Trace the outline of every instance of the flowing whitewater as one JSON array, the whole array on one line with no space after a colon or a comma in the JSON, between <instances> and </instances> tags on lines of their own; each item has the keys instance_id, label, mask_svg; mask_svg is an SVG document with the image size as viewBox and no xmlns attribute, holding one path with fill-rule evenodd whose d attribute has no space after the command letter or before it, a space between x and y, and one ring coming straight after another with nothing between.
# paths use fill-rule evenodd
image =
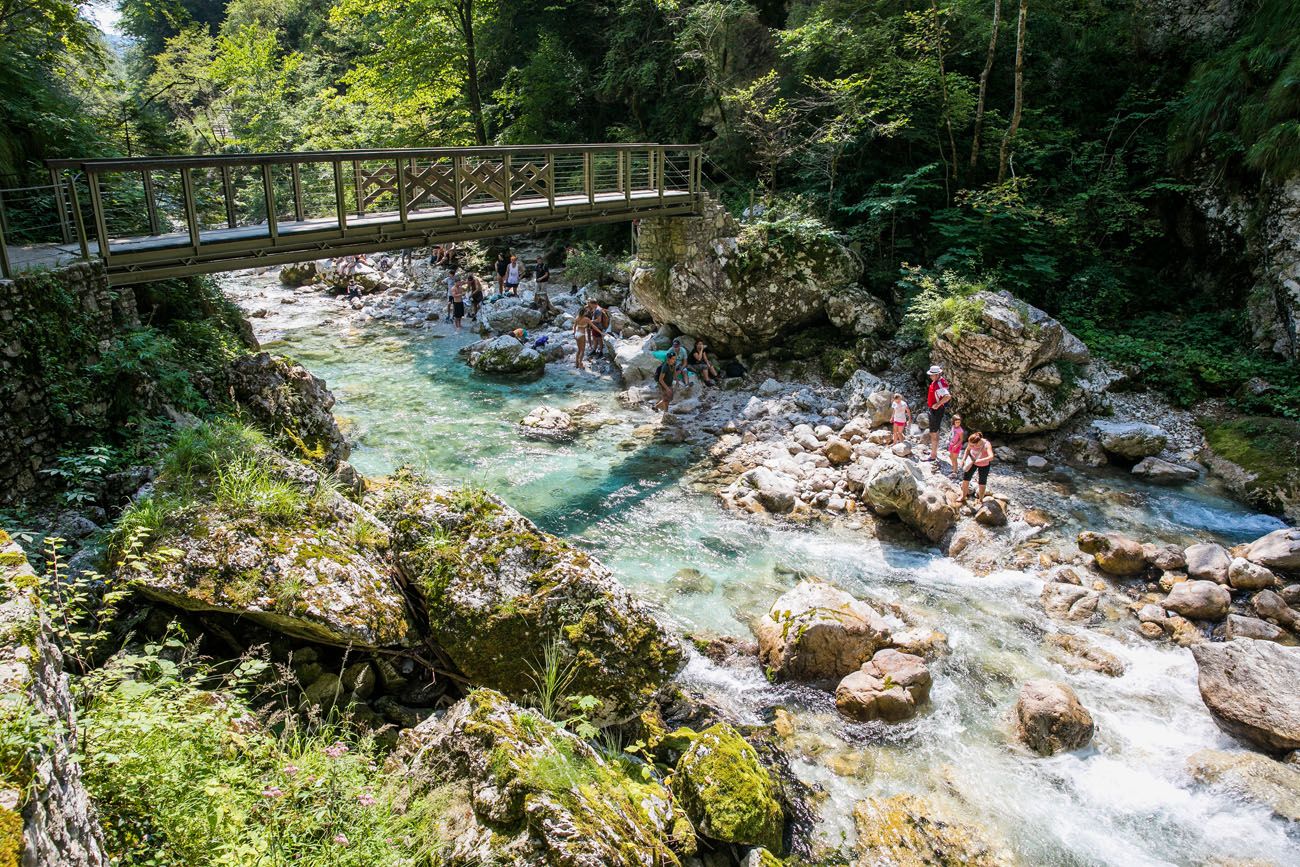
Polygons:
<instances>
[{"instance_id":1,"label":"flowing whitewater","mask_svg":"<svg viewBox=\"0 0 1300 867\"><path fill-rule=\"evenodd\" d=\"M786 738L799 777L816 788L821 838L832 845L852 837L852 805L870 794L940 793L1028 864L1199 864L1254 859L1281 864L1300 863L1295 837L1265 809L1196 787L1186 769L1186 757L1202 748L1237 749L1213 722L1197 694L1195 665L1188 650L1145 642L1115 622L1089 635L1128 666L1121 678L1062 670L1041 649L1044 636L1059 629L1038 606L1042 579L1013 571L978 577L901 533L882 541L848 529L784 527L725 511L690 474L699 456L688 447L657 442L640 430L653 416L619 406L617 380L553 364L544 379L527 384L493 382L474 376L456 353L472 335L339 323L333 301L285 290L270 276L229 277L226 288L247 308L271 311L256 321L265 349L291 356L328 382L338 401L334 411L356 444L351 460L364 475L382 475L407 463L441 480L479 485L494 491L546 529L592 551L625 583L656 602L681 632L704 637L750 635L747 624L803 574L821 575L860 598L899 602L928 613L947 635L951 652L933 665L932 706L915 720L892 726L845 723L827 693L792 684L770 685L756 663L723 667L695 654L680 679L744 722L771 723L779 714L792 729ZM1281 526L1271 518L1250 513L1205 488L1153 489L1114 475L1103 493L1081 480L1065 509L1082 523L1172 539L1183 533L1235 543ZM1069 682L1097 721L1097 735L1088 750L1041 760L1009 745L1007 715L1022 682L1043 675ZM593 402L601 425L569 444L522 440L515 423L541 402L562 408ZM1139 497L1114 496L1121 486L1138 489ZM683 582L684 568L704 574Z\"/></svg>"}]
</instances>

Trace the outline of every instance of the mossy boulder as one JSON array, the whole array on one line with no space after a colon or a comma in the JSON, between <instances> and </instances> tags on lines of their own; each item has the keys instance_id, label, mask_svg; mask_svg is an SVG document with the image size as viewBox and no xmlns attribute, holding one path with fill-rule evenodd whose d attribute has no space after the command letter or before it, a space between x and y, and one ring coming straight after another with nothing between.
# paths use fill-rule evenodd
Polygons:
<instances>
[{"instance_id":1,"label":"mossy boulder","mask_svg":"<svg viewBox=\"0 0 1300 867\"><path fill-rule=\"evenodd\" d=\"M447 842L438 862L453 867L488 864L549 865L564 867L679 867L681 857L695 852L693 829L666 789L644 765L604 757L583 740L534 711L513 705L503 694L490 690L476 690L445 714L404 732L387 770L408 780L412 798L432 788L448 788L452 808L436 818L438 838Z\"/></svg>"},{"instance_id":2,"label":"mossy boulder","mask_svg":"<svg viewBox=\"0 0 1300 867\"><path fill-rule=\"evenodd\" d=\"M1223 421L1207 422L1203 425L1207 446L1201 457L1213 474L1221 479L1233 494L1256 508L1283 515L1293 522L1300 521L1300 422L1279 418L1244 417Z\"/></svg>"},{"instance_id":3,"label":"mossy boulder","mask_svg":"<svg viewBox=\"0 0 1300 867\"><path fill-rule=\"evenodd\" d=\"M242 455L228 456L209 473L164 473L152 500L137 505L123 522L127 528L147 515L166 514L150 531L140 553L148 557L143 569L121 566L119 577L132 583L145 597L191 612L212 612L244 617L281 633L311 641L361 647L405 646L414 639L404 597L394 580L386 532L378 519L340 494L329 480L313 469L262 447L253 447Z\"/></svg>"},{"instance_id":4,"label":"mossy boulder","mask_svg":"<svg viewBox=\"0 0 1300 867\"><path fill-rule=\"evenodd\" d=\"M886 798L874 797L860 803L854 808L854 818L858 836L857 857L852 863L853 867L878 867L883 864L898 867L1008 867L1016 862L1012 855L984 838L979 828L954 818L952 811L934 800L907 794Z\"/></svg>"},{"instance_id":5,"label":"mossy boulder","mask_svg":"<svg viewBox=\"0 0 1300 867\"><path fill-rule=\"evenodd\" d=\"M549 534L493 496L481 492L457 491L428 485L411 473L401 472L366 500L393 531L393 547L400 567L423 602L431 635L472 683L501 691L516 700L536 691L534 680L548 652L573 676L565 692L570 696L593 696L600 702L588 715L599 724L632 719L685 662L681 643L656 619L647 606L620 584L600 562Z\"/></svg>"},{"instance_id":6,"label":"mossy boulder","mask_svg":"<svg viewBox=\"0 0 1300 867\"><path fill-rule=\"evenodd\" d=\"M678 762L671 783L674 793L701 834L718 841L765 848L777 852L781 852L785 817L780 803L777 783L761 763L757 752L734 728L725 723L718 723L697 734Z\"/></svg>"},{"instance_id":7,"label":"mossy boulder","mask_svg":"<svg viewBox=\"0 0 1300 867\"><path fill-rule=\"evenodd\" d=\"M230 364L227 372L232 397L247 410L257 425L288 449L316 462L329 472L339 470L350 454L351 447L331 412L335 399L324 382L301 365L285 358L263 352L241 357Z\"/></svg>"}]
</instances>

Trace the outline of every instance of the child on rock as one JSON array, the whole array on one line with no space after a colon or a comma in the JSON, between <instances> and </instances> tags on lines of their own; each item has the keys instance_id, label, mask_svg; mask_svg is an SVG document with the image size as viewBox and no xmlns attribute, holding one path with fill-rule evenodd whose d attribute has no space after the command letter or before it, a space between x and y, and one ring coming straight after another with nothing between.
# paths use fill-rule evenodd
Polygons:
<instances>
[{"instance_id":1,"label":"child on rock","mask_svg":"<svg viewBox=\"0 0 1300 867\"><path fill-rule=\"evenodd\" d=\"M892 428L893 434L892 443L897 444L903 442L906 428L911 421L911 412L910 408L900 393L895 393L891 404L892 416Z\"/></svg>"}]
</instances>

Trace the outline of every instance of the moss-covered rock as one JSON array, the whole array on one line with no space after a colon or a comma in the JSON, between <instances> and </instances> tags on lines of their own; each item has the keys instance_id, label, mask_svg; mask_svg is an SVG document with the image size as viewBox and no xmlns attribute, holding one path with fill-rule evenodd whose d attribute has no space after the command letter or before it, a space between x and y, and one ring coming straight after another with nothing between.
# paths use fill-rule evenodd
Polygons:
<instances>
[{"instance_id":1,"label":"moss-covered rock","mask_svg":"<svg viewBox=\"0 0 1300 867\"><path fill-rule=\"evenodd\" d=\"M694 853L694 833L667 790L645 766L603 757L586 742L532 710L517 707L495 690L477 690L443 716L403 733L388 770L409 780L413 796L432 787L449 787L461 794L468 809L436 817L438 836L447 843L440 862L451 867L488 864L551 865L558 867L678 867L681 855Z\"/></svg>"},{"instance_id":2,"label":"moss-covered rock","mask_svg":"<svg viewBox=\"0 0 1300 867\"><path fill-rule=\"evenodd\" d=\"M978 828L955 819L932 800L906 794L887 798L871 798L855 806L854 817L858 835L858 855L852 867L879 867L884 864L893 867L1004 867L1016 863L1011 855L985 840Z\"/></svg>"},{"instance_id":3,"label":"moss-covered rock","mask_svg":"<svg viewBox=\"0 0 1300 867\"><path fill-rule=\"evenodd\" d=\"M247 444L241 453L220 454L209 467L197 468L175 459L161 476L154 497L128 513L119 532L127 536L135 526L149 530L141 554L148 557L147 569L122 568L120 577L132 582L144 596L188 611L224 613L248 618L279 632L312 641L362 647L388 647L408 644L413 638L405 598L395 582L387 544L387 532L378 519L338 493L328 479L311 468L255 444ZM210 443L203 448L225 448Z\"/></svg>"},{"instance_id":4,"label":"moss-covered rock","mask_svg":"<svg viewBox=\"0 0 1300 867\"><path fill-rule=\"evenodd\" d=\"M1225 421L1207 422L1203 425L1208 447L1201 456L1213 474L1222 479L1235 496L1258 508L1285 515L1291 522L1300 521L1300 422L1278 418L1244 417Z\"/></svg>"},{"instance_id":5,"label":"moss-covered rock","mask_svg":"<svg viewBox=\"0 0 1300 867\"><path fill-rule=\"evenodd\" d=\"M393 546L401 568L424 601L430 633L470 681L520 699L536 691L535 678L549 652L573 676L565 692L571 696L594 696L601 703L588 714L599 723L631 719L681 666L685 657L677 639L597 560L550 535L493 496L481 492L455 491L429 486L410 473L400 473L365 501L393 529Z\"/></svg>"},{"instance_id":6,"label":"moss-covered rock","mask_svg":"<svg viewBox=\"0 0 1300 867\"><path fill-rule=\"evenodd\" d=\"M782 851L784 819L777 786L767 769L763 767L755 750L734 728L725 723L718 723L698 734L678 761L671 783L672 789L701 834L719 841L761 847L778 852Z\"/></svg>"}]
</instances>

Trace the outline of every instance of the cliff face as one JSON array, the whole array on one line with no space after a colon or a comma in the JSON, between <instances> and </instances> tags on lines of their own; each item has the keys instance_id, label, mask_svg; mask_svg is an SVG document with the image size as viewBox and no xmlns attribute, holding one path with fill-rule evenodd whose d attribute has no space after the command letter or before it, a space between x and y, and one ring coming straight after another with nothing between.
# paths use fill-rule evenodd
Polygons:
<instances>
[{"instance_id":1,"label":"cliff face","mask_svg":"<svg viewBox=\"0 0 1300 867\"><path fill-rule=\"evenodd\" d=\"M62 656L49 636L49 623L32 598L37 579L18 545L0 530L0 572L4 578L0 601L0 711L10 732L20 732L29 740L22 762L6 763L7 772L0 784L0 846L12 852L11 834L21 831L21 866L98 867L108 864L101 831L83 783L80 765L75 758L78 730Z\"/></svg>"}]
</instances>

